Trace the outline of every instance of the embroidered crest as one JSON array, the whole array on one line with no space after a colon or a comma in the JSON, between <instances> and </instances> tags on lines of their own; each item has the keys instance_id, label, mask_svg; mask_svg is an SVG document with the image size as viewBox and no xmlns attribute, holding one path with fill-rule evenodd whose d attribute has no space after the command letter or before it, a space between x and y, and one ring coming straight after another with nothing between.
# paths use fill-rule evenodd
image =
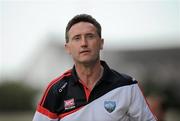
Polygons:
<instances>
[{"instance_id":1,"label":"embroidered crest","mask_svg":"<svg viewBox=\"0 0 180 121\"><path fill-rule=\"evenodd\" d=\"M76 107L75 106L74 98L68 100L64 100L64 104L65 110L71 109Z\"/></svg>"},{"instance_id":2,"label":"embroidered crest","mask_svg":"<svg viewBox=\"0 0 180 121\"><path fill-rule=\"evenodd\" d=\"M114 101L104 101L104 108L110 113L114 111L116 107L116 102Z\"/></svg>"}]
</instances>

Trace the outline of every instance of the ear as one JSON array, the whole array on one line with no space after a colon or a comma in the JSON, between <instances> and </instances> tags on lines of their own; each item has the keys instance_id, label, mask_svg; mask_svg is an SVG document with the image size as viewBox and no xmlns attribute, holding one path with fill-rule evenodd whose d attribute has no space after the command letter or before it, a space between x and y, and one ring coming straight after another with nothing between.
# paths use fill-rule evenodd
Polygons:
<instances>
[{"instance_id":1,"label":"ear","mask_svg":"<svg viewBox=\"0 0 180 121\"><path fill-rule=\"evenodd\" d=\"M101 40L100 47L101 51L103 49L104 41L103 37Z\"/></svg>"},{"instance_id":2,"label":"ear","mask_svg":"<svg viewBox=\"0 0 180 121\"><path fill-rule=\"evenodd\" d=\"M71 55L71 52L69 47L69 43L67 43L63 46L65 46L65 49L67 53Z\"/></svg>"}]
</instances>

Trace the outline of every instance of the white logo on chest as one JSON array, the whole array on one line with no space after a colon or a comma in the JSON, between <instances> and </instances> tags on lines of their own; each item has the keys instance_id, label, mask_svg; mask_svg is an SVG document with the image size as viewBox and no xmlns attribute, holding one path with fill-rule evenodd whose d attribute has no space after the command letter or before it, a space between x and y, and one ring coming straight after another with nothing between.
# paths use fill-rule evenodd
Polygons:
<instances>
[{"instance_id":1,"label":"white logo on chest","mask_svg":"<svg viewBox=\"0 0 180 121\"><path fill-rule=\"evenodd\" d=\"M114 101L104 101L104 107L106 110L107 111L110 113L114 111L116 107L116 102Z\"/></svg>"}]
</instances>

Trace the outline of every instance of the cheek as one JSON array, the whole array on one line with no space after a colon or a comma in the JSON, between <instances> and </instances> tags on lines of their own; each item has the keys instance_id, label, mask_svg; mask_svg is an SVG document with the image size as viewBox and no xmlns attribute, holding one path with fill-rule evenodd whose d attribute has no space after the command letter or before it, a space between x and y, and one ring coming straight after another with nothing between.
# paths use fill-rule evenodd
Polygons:
<instances>
[{"instance_id":1,"label":"cheek","mask_svg":"<svg viewBox=\"0 0 180 121\"><path fill-rule=\"evenodd\" d=\"M71 55L73 56L77 55L78 52L78 48L77 48L73 46L69 49Z\"/></svg>"}]
</instances>

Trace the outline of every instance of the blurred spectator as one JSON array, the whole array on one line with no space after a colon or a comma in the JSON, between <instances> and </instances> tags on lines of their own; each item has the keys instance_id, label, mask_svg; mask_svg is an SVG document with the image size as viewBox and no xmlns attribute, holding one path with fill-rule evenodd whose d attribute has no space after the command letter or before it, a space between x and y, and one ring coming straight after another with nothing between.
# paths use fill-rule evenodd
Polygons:
<instances>
[{"instance_id":1,"label":"blurred spectator","mask_svg":"<svg viewBox=\"0 0 180 121\"><path fill-rule=\"evenodd\" d=\"M167 107L165 103L165 98L164 97L159 95L160 96L156 95L151 95L147 96L147 102L148 102L151 109L154 114L158 119L158 121L165 121L165 116L167 111Z\"/></svg>"}]
</instances>

